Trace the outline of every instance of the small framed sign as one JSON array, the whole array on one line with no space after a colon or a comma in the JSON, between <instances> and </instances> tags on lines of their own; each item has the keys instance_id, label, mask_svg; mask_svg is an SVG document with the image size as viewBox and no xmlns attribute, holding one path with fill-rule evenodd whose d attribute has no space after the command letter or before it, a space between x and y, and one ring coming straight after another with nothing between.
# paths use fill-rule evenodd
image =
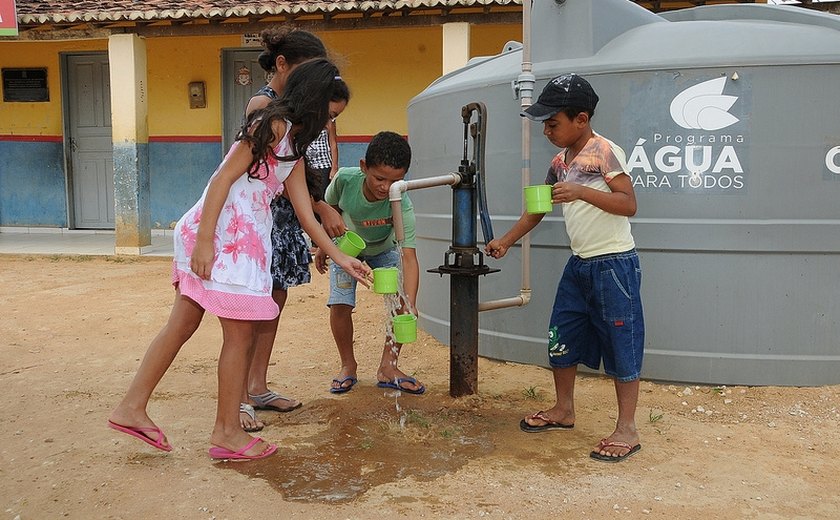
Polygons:
<instances>
[{"instance_id":1,"label":"small framed sign","mask_svg":"<svg viewBox=\"0 0 840 520\"><path fill-rule=\"evenodd\" d=\"M241 39L241 43L243 47L258 47L261 45L262 41L259 33L244 33Z\"/></svg>"},{"instance_id":2,"label":"small framed sign","mask_svg":"<svg viewBox=\"0 0 840 520\"><path fill-rule=\"evenodd\" d=\"M47 82L47 68L2 68L2 74L3 96L3 102L49 102L49 92Z\"/></svg>"}]
</instances>

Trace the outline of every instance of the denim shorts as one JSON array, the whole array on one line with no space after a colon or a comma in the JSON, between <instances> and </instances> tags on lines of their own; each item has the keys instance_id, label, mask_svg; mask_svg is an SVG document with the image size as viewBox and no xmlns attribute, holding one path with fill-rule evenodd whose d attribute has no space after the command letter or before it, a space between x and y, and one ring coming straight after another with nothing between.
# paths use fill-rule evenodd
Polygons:
<instances>
[{"instance_id":1,"label":"denim shorts","mask_svg":"<svg viewBox=\"0 0 840 520\"><path fill-rule=\"evenodd\" d=\"M348 305L355 308L356 300L356 290L357 280L347 273L338 265L333 262L330 266L330 295L327 304L329 306L339 304ZM372 268L385 267L399 267L400 263L400 258L398 250L395 247L373 256L359 256L358 258Z\"/></svg>"},{"instance_id":2,"label":"denim shorts","mask_svg":"<svg viewBox=\"0 0 840 520\"><path fill-rule=\"evenodd\" d=\"M548 352L550 365L555 368L567 368L581 363L594 370L599 370L602 360L605 373L623 383L639 379L642 364L644 341L644 321L640 295L641 273L638 255L634 249L626 252L599 256L586 259L574 256L569 259L558 286L549 326Z\"/></svg>"}]
</instances>

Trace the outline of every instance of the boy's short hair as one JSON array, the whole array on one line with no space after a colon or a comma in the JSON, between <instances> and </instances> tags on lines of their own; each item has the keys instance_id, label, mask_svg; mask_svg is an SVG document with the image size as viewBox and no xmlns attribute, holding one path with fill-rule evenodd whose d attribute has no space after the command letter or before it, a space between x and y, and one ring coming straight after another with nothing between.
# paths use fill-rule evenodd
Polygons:
<instances>
[{"instance_id":1,"label":"boy's short hair","mask_svg":"<svg viewBox=\"0 0 840 520\"><path fill-rule=\"evenodd\" d=\"M365 162L368 167L374 166L387 166L398 169L408 170L411 160L411 150L409 144L405 138L395 132L383 131L376 134L371 140L367 148L365 156Z\"/></svg>"},{"instance_id":2,"label":"boy's short hair","mask_svg":"<svg viewBox=\"0 0 840 520\"><path fill-rule=\"evenodd\" d=\"M589 82L577 74L571 73L558 76L550 80L535 103L519 114L535 121L545 121L560 112L568 113L563 108L571 108L576 110L575 114L585 112L592 116L599 99Z\"/></svg>"}]
</instances>

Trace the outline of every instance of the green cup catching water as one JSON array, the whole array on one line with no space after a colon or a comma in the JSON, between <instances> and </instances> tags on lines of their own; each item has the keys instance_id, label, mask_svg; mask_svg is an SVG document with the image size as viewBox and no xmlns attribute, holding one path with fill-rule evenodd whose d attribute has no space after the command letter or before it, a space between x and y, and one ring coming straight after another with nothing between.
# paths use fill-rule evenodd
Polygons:
<instances>
[{"instance_id":1,"label":"green cup catching water","mask_svg":"<svg viewBox=\"0 0 840 520\"><path fill-rule=\"evenodd\" d=\"M392 322L395 342L402 344L414 342L416 339L416 316L412 314L396 315L392 318Z\"/></svg>"},{"instance_id":2,"label":"green cup catching water","mask_svg":"<svg viewBox=\"0 0 840 520\"><path fill-rule=\"evenodd\" d=\"M336 244L339 249L346 254L353 257L357 257L366 247L366 243L359 235L352 231L346 231L345 234L336 239Z\"/></svg>"},{"instance_id":3,"label":"green cup catching water","mask_svg":"<svg viewBox=\"0 0 840 520\"><path fill-rule=\"evenodd\" d=\"M524 188L525 203L527 213L532 214L539 214L550 213L552 210L552 186L547 184L540 185L528 186Z\"/></svg>"},{"instance_id":4,"label":"green cup catching water","mask_svg":"<svg viewBox=\"0 0 840 520\"><path fill-rule=\"evenodd\" d=\"M382 267L373 269L373 288L375 293L380 294L394 294L398 292L398 276L399 272L397 267Z\"/></svg>"}]
</instances>

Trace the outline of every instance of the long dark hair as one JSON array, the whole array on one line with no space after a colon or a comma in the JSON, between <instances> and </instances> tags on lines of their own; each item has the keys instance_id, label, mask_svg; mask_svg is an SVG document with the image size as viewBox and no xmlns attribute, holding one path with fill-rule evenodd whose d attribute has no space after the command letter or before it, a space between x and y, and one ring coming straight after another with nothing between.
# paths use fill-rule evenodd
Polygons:
<instances>
[{"instance_id":1,"label":"long dark hair","mask_svg":"<svg viewBox=\"0 0 840 520\"><path fill-rule=\"evenodd\" d=\"M305 153L310 144L315 140L326 125L329 118L329 103L334 97L337 86L341 80L337 67L327 59L320 58L305 62L293 70L279 99L271 101L266 107L251 113L236 139L251 145L252 159L247 171L250 178L262 178L260 171L266 163L269 156L281 161L293 161L304 157L306 169L307 183L310 193L317 194L313 189L318 185L317 176L305 159ZM280 157L274 153L271 144L276 138L273 128L274 120L286 120L296 127L292 140L292 154Z\"/></svg>"}]
</instances>

